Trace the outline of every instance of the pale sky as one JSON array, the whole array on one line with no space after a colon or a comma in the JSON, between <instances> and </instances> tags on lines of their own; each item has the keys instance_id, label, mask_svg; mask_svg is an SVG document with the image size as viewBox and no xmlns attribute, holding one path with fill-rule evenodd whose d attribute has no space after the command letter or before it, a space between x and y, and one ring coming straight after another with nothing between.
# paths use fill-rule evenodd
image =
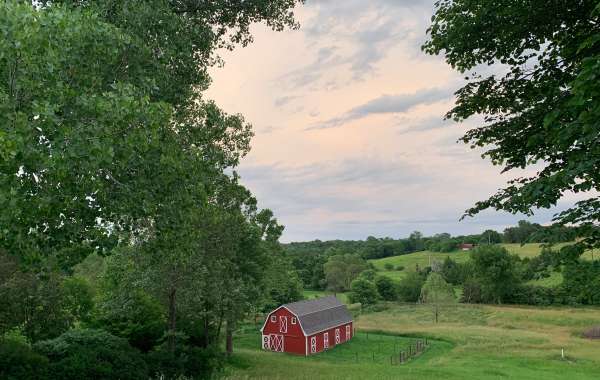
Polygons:
<instances>
[{"instance_id":1,"label":"pale sky","mask_svg":"<svg viewBox=\"0 0 600 380\"><path fill-rule=\"evenodd\" d=\"M401 238L418 229L427 235L444 232L455 234L477 233L489 228L500 230L524 217L492 211L458 222L464 210L491 195L511 177L520 174L500 175L500 169L480 157L481 153L455 141L469 128L479 124L476 119L460 124L443 121L443 116L453 103L453 92L461 86L462 76L445 63L442 57L425 56L420 50L433 9L433 0L308 0L296 13L301 29L277 33L259 25L252 29L256 41L248 47L221 53L226 66L212 69L213 83L206 95L228 113L241 113L255 128L252 150L238 169L243 183L257 196L260 207L272 209L278 219L286 227L282 241L345 239L364 239L369 236ZM555 210L543 210L530 220L547 223Z\"/></svg>"}]
</instances>

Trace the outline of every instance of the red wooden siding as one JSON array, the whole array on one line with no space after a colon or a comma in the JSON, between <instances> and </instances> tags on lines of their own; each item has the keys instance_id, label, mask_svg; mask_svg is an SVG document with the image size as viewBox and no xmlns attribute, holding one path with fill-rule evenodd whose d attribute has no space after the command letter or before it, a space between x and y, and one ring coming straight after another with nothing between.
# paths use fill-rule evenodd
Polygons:
<instances>
[{"instance_id":1,"label":"red wooden siding","mask_svg":"<svg viewBox=\"0 0 600 380\"><path fill-rule=\"evenodd\" d=\"M336 345L336 329L339 329L340 336L340 340L337 344L341 344L351 339L353 332L352 321L351 323L342 325L338 327L332 328L312 335L307 337L309 355L312 354L321 352L325 350L325 340L326 342L325 334L328 334L328 349L332 349ZM313 337L315 340L316 351L313 352L312 348ZM348 333L348 337L346 334L346 325L349 328Z\"/></svg>"},{"instance_id":2,"label":"red wooden siding","mask_svg":"<svg viewBox=\"0 0 600 380\"><path fill-rule=\"evenodd\" d=\"M337 344L341 344L351 339L353 335L353 322L344 323L338 326L306 336L296 315L283 306L268 314L262 330L262 348L271 351L292 353L302 355L309 355L321 352L325 350L334 348Z\"/></svg>"},{"instance_id":3,"label":"red wooden siding","mask_svg":"<svg viewBox=\"0 0 600 380\"><path fill-rule=\"evenodd\" d=\"M263 336L272 334L284 336L283 351L293 353L304 355L306 349L304 336L299 323L294 315L285 308L279 308L268 315L263 332ZM271 319L272 315L276 317L274 323ZM295 324L291 322L293 317Z\"/></svg>"}]
</instances>

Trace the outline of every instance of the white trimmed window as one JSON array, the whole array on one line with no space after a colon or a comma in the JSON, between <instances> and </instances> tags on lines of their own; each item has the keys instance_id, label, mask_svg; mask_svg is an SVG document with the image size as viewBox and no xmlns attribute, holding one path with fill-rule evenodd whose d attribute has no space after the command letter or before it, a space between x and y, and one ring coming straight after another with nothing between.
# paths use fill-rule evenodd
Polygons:
<instances>
[{"instance_id":1,"label":"white trimmed window","mask_svg":"<svg viewBox=\"0 0 600 380\"><path fill-rule=\"evenodd\" d=\"M316 340L316 336L312 336L314 337L311 337L311 353L316 353L317 349Z\"/></svg>"},{"instance_id":2,"label":"white trimmed window","mask_svg":"<svg viewBox=\"0 0 600 380\"><path fill-rule=\"evenodd\" d=\"M272 315L270 319L271 319L271 322L275 323L277 322L277 318L276 315Z\"/></svg>"},{"instance_id":3,"label":"white trimmed window","mask_svg":"<svg viewBox=\"0 0 600 380\"><path fill-rule=\"evenodd\" d=\"M328 349L329 347L329 336L328 332L325 332L323 336L323 343L324 349Z\"/></svg>"},{"instance_id":4,"label":"white trimmed window","mask_svg":"<svg viewBox=\"0 0 600 380\"><path fill-rule=\"evenodd\" d=\"M349 340L351 337L351 327L350 325L346 325L346 340Z\"/></svg>"},{"instance_id":5,"label":"white trimmed window","mask_svg":"<svg viewBox=\"0 0 600 380\"><path fill-rule=\"evenodd\" d=\"M295 324L294 325L298 322L297 321L296 317L292 317L291 320L291 324Z\"/></svg>"}]
</instances>

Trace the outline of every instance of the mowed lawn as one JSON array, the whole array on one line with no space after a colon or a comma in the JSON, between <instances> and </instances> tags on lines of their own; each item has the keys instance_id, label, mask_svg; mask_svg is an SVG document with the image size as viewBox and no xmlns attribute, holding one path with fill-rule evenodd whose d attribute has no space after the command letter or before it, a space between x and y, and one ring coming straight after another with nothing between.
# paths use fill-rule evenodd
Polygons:
<instances>
[{"instance_id":1,"label":"mowed lawn","mask_svg":"<svg viewBox=\"0 0 600 380\"><path fill-rule=\"evenodd\" d=\"M443 253L427 251L421 251L405 255L389 257L370 261L382 274L396 280L400 280L405 277L407 273L416 270L417 265L421 268L429 266L432 261L443 261L447 256L458 262L464 262L468 260L469 256L469 251L456 251L447 253ZM540 243L530 243L525 245L517 244L499 244L507 249L510 253L518 255L523 258L527 257L531 258L540 254L542 248ZM559 272L547 279L543 279L533 283L541 285L552 285L560 283L561 278ZM581 256L585 259L600 259L600 251L597 252L588 250ZM385 270L386 263L392 264L395 268L399 266L403 266L404 270ZM554 245L553 249L557 249L570 243L562 243Z\"/></svg>"},{"instance_id":2,"label":"mowed lawn","mask_svg":"<svg viewBox=\"0 0 600 380\"><path fill-rule=\"evenodd\" d=\"M236 353L226 369L225 377L229 379L459 379L571 379L600 379L600 341L589 341L580 336L586 327L600 323L600 308L543 308L508 306L466 305L459 304L442 310L440 323L433 323L431 309L423 305L391 305L387 311L360 315L355 322L359 333L353 342L337 347L326 353L309 358L278 353L265 352L260 349L259 333L252 327L236 337ZM391 365L388 360L390 350L414 341L417 337L427 337L431 340L430 347L426 353L406 365ZM365 331L371 331L367 341ZM565 358L561 358L561 348L565 353Z\"/></svg>"}]
</instances>

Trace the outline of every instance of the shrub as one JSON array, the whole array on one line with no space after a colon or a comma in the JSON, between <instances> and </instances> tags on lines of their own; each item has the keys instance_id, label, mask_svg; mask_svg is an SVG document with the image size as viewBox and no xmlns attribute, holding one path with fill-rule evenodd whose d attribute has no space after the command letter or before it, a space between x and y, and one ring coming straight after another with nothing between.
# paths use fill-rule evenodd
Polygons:
<instances>
[{"instance_id":1,"label":"shrub","mask_svg":"<svg viewBox=\"0 0 600 380\"><path fill-rule=\"evenodd\" d=\"M36 380L47 379L48 362L47 358L33 351L29 345L19 340L7 339L2 339L0 342L0 379L13 380L27 379Z\"/></svg>"},{"instance_id":2,"label":"shrub","mask_svg":"<svg viewBox=\"0 0 600 380\"><path fill-rule=\"evenodd\" d=\"M555 289L541 286L525 285L518 288L513 295L513 299L510 300L510 302L518 304L523 304L543 306L547 306L555 303Z\"/></svg>"},{"instance_id":3,"label":"shrub","mask_svg":"<svg viewBox=\"0 0 600 380\"><path fill-rule=\"evenodd\" d=\"M154 299L146 294L141 292L134 292L127 297L127 302L117 303L112 300L109 302L104 302L100 304L98 312L91 326L103 329L116 336L127 339L132 346L138 348L143 352L147 352L157 345L165 330L166 326L166 320L163 309L159 303Z\"/></svg>"},{"instance_id":4,"label":"shrub","mask_svg":"<svg viewBox=\"0 0 600 380\"><path fill-rule=\"evenodd\" d=\"M378 276L375 281L375 285L378 293L381 298L385 300L390 301L397 299L397 289L395 284L389 277L383 276Z\"/></svg>"},{"instance_id":5,"label":"shrub","mask_svg":"<svg viewBox=\"0 0 600 380\"><path fill-rule=\"evenodd\" d=\"M481 286L475 279L469 279L464 282L463 288L463 292L461 297L460 302L465 303L479 303L483 302L482 297Z\"/></svg>"},{"instance_id":6,"label":"shrub","mask_svg":"<svg viewBox=\"0 0 600 380\"><path fill-rule=\"evenodd\" d=\"M404 266L400 265L399 265L395 267L395 270L400 271L404 270L405 268Z\"/></svg>"},{"instance_id":7,"label":"shrub","mask_svg":"<svg viewBox=\"0 0 600 380\"><path fill-rule=\"evenodd\" d=\"M203 379L212 377L214 373L223 367L224 355L215 348L202 349L202 348L179 344L174 352L169 351L165 345L161 345L155 350L147 354L146 358L151 375L165 379L178 379L182 376L191 377L195 379Z\"/></svg>"},{"instance_id":8,"label":"shrub","mask_svg":"<svg viewBox=\"0 0 600 380\"><path fill-rule=\"evenodd\" d=\"M86 329L81 330L71 330L54 339L39 342L33 346L36 351L47 356L50 361L49 373L52 378L68 380L77 379L148 379L147 367L139 351L131 347L125 339L114 336L102 330Z\"/></svg>"},{"instance_id":9,"label":"shrub","mask_svg":"<svg viewBox=\"0 0 600 380\"><path fill-rule=\"evenodd\" d=\"M471 252L472 270L472 277L477 281L483 301L490 303L503 303L509 301L513 294L520 285L521 279L517 264L519 260L518 256L510 255L506 249L498 246L486 245L477 248Z\"/></svg>"},{"instance_id":10,"label":"shrub","mask_svg":"<svg viewBox=\"0 0 600 380\"><path fill-rule=\"evenodd\" d=\"M393 270L394 269L394 265L391 263L387 262L384 264L384 268L389 271Z\"/></svg>"},{"instance_id":11,"label":"shrub","mask_svg":"<svg viewBox=\"0 0 600 380\"><path fill-rule=\"evenodd\" d=\"M376 286L370 281L364 278L360 277L353 281L351 285L351 291L348 296L351 303L360 303L365 306L376 303L378 298L378 294Z\"/></svg>"}]
</instances>

